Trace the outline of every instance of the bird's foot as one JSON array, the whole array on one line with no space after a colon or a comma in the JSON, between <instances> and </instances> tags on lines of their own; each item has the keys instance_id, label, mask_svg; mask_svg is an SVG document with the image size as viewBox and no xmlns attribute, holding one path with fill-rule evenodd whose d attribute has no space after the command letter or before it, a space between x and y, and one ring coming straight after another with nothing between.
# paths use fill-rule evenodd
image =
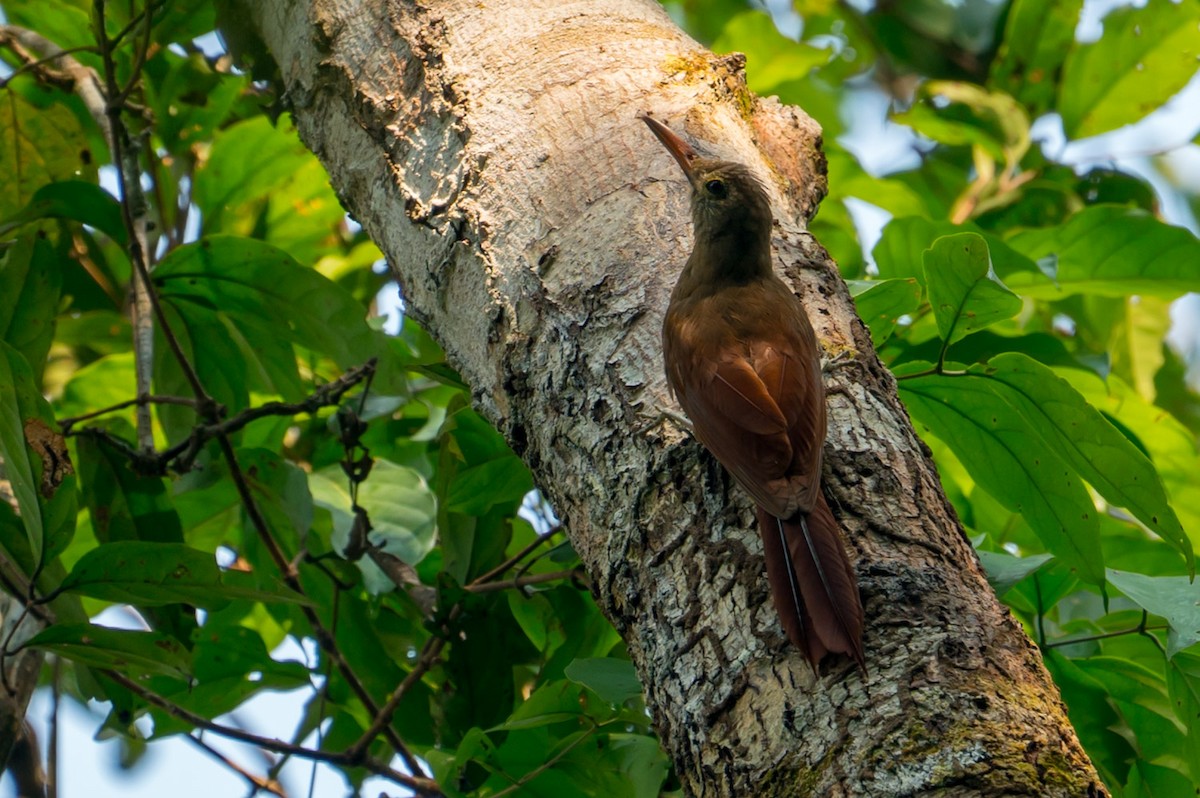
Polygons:
<instances>
[{"instance_id":1,"label":"bird's foot","mask_svg":"<svg viewBox=\"0 0 1200 798\"><path fill-rule=\"evenodd\" d=\"M855 361L855 352L849 349L843 349L834 355L821 358L821 370L822 376L827 376L836 369L846 366Z\"/></svg>"},{"instance_id":2,"label":"bird's foot","mask_svg":"<svg viewBox=\"0 0 1200 798\"><path fill-rule=\"evenodd\" d=\"M676 428L683 430L689 433L693 433L693 427L689 419L677 411L667 408L659 408L659 412L653 416L651 420L637 431L637 435L643 435L663 423L666 422L673 424Z\"/></svg>"}]
</instances>

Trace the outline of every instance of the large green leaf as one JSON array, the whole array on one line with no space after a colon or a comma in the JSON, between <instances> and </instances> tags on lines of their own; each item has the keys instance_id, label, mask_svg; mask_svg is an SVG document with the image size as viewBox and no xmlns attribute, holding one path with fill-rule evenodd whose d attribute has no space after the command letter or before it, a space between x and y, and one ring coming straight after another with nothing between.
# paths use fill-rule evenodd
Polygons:
<instances>
[{"instance_id":1,"label":"large green leaf","mask_svg":"<svg viewBox=\"0 0 1200 798\"><path fill-rule=\"evenodd\" d=\"M223 129L214 139L208 158L196 175L194 198L203 215L203 232L207 235L219 233L258 234L268 243L305 262L314 261L327 249L344 218L344 212L318 160L303 144L293 128L285 120L274 126L265 116L258 116Z\"/></svg>"},{"instance_id":2,"label":"large green leaf","mask_svg":"<svg viewBox=\"0 0 1200 798\"><path fill-rule=\"evenodd\" d=\"M49 561L67 545L74 530L76 495L73 471L63 439L54 432L56 422L49 406L36 388L32 371L24 356L0 340L0 456L20 512L34 563Z\"/></svg>"},{"instance_id":3,"label":"large green leaf","mask_svg":"<svg viewBox=\"0 0 1200 798\"><path fill-rule=\"evenodd\" d=\"M213 555L181 544L120 541L102 545L85 554L75 565L62 584L60 589L109 601L150 606L185 603L203 607L219 607L234 599L270 602L302 603L304 598L278 584L271 590L262 590L247 584L246 575L231 571L222 573Z\"/></svg>"},{"instance_id":4,"label":"large green leaf","mask_svg":"<svg viewBox=\"0 0 1200 798\"><path fill-rule=\"evenodd\" d=\"M114 197L95 183L79 180L63 180L44 185L35 192L27 205L0 225L0 235L18 226L37 220L53 218L74 220L101 231L124 247L127 237L120 205Z\"/></svg>"},{"instance_id":5,"label":"large green leaf","mask_svg":"<svg viewBox=\"0 0 1200 798\"><path fill-rule=\"evenodd\" d=\"M89 507L93 531L98 541L104 543L122 540L183 543L183 535L179 518L173 507L168 489L163 479L138 475L131 469L128 456L102 439L82 435L76 442L82 496L85 504ZM127 422L120 425L127 438L132 439Z\"/></svg>"},{"instance_id":6,"label":"large green leaf","mask_svg":"<svg viewBox=\"0 0 1200 798\"><path fill-rule=\"evenodd\" d=\"M1031 259L1043 261L1053 268L1053 282L1038 280L1028 282L1006 276L1006 283L1016 291L1038 298L1055 299L1079 293L1118 297L1140 294L1172 299L1186 292L1200 290L1200 241L1186 229L1169 225L1138 209L1109 205L1097 205L1081 210L1061 226L1023 231L1011 237L1008 244Z\"/></svg>"},{"instance_id":7,"label":"large green leaf","mask_svg":"<svg viewBox=\"0 0 1200 798\"><path fill-rule=\"evenodd\" d=\"M1034 117L1054 107L1058 73L1074 41L1074 34L1084 0L1014 0L1010 7L1002 42L990 69L988 85L1004 90L1024 104Z\"/></svg>"},{"instance_id":8,"label":"large green leaf","mask_svg":"<svg viewBox=\"0 0 1200 798\"><path fill-rule=\"evenodd\" d=\"M1197 60L1200 55L1200 29L1196 7L1192 1L1150 0L1143 8L1126 7L1114 9L1103 19L1104 33L1097 42L1077 46L1067 58L1059 91L1058 109L1062 116L1065 131L1071 139L1096 135L1137 121L1159 107L1185 86L1196 73Z\"/></svg>"},{"instance_id":9,"label":"large green leaf","mask_svg":"<svg viewBox=\"0 0 1200 798\"><path fill-rule=\"evenodd\" d=\"M214 368L229 358L241 358L255 376L255 385L296 399L300 389L294 359L286 357L292 343L329 357L343 370L377 355L381 360L374 385L381 390L402 389L403 383L393 366L384 335L367 325L365 308L351 294L316 271L304 267L283 251L257 240L227 236L215 236L172 250L155 269L154 279L163 300L183 319L188 329L194 358L215 360ZM210 338L224 343L208 353Z\"/></svg>"},{"instance_id":10,"label":"large green leaf","mask_svg":"<svg viewBox=\"0 0 1200 798\"><path fill-rule=\"evenodd\" d=\"M621 704L627 700L639 697L642 693L642 687L633 664L627 660L623 660L607 657L575 659L563 671L567 678L592 690L602 699L613 704Z\"/></svg>"},{"instance_id":11,"label":"large green leaf","mask_svg":"<svg viewBox=\"0 0 1200 798\"><path fill-rule=\"evenodd\" d=\"M359 486L358 502L367 512L371 522L370 543L412 565L420 563L431 550L435 542L437 511L436 497L420 474L413 469L383 460L376 460L367 480ZM309 481L314 503L330 512L334 524L333 545L336 550L343 551L349 542L354 519L348 481L341 469L331 469L310 475ZM374 593L392 589L395 585L369 559L359 560L369 587Z\"/></svg>"},{"instance_id":12,"label":"large green leaf","mask_svg":"<svg viewBox=\"0 0 1200 798\"><path fill-rule=\"evenodd\" d=\"M46 650L84 665L120 671L135 676L158 674L184 679L191 674L191 654L177 639L157 632L117 629L86 623L59 624L48 627L28 642L29 646Z\"/></svg>"},{"instance_id":13,"label":"large green leaf","mask_svg":"<svg viewBox=\"0 0 1200 798\"><path fill-rule=\"evenodd\" d=\"M1169 624L1168 641L1168 655L1172 656L1200 641L1200 584L1185 577L1156 577L1110 569L1108 573L1109 580L1123 593L1148 612L1165 618Z\"/></svg>"},{"instance_id":14,"label":"large green leaf","mask_svg":"<svg viewBox=\"0 0 1200 798\"><path fill-rule=\"evenodd\" d=\"M69 180L82 173L86 176L95 176L96 172L85 136L75 115L63 105L48 99L55 96L39 97L46 107L38 107L10 88L5 94L5 101L0 104L0 175L0 183L6 187L0 194L0 219L8 219L33 198L38 189L57 180Z\"/></svg>"},{"instance_id":15,"label":"large green leaf","mask_svg":"<svg viewBox=\"0 0 1200 798\"><path fill-rule=\"evenodd\" d=\"M1192 568L1192 546L1167 498L1162 481L1150 460L1077 391L1051 369L1020 353L1008 353L992 358L987 366L972 368L966 380L985 379L991 381L1007 403L1021 415L1030 430L1037 435L1110 503L1124 508L1179 551Z\"/></svg>"},{"instance_id":16,"label":"large green leaf","mask_svg":"<svg viewBox=\"0 0 1200 798\"><path fill-rule=\"evenodd\" d=\"M1058 369L1057 374L1065 379L1093 405L1134 435L1149 454L1170 495L1171 501L1195 547L1200 546L1200 497L1196 490L1196 475L1200 473L1200 454L1195 435L1169 413L1147 401L1117 377L1110 375L1105 381L1090 372L1074 368Z\"/></svg>"},{"instance_id":17,"label":"large green leaf","mask_svg":"<svg viewBox=\"0 0 1200 798\"><path fill-rule=\"evenodd\" d=\"M921 286L915 278L899 278L879 281L847 281L859 315L870 330L873 344L878 347L891 335L899 319L905 315L915 313L920 304Z\"/></svg>"},{"instance_id":18,"label":"large green leaf","mask_svg":"<svg viewBox=\"0 0 1200 798\"><path fill-rule=\"evenodd\" d=\"M747 57L747 79L751 89L761 94L775 93L780 85L803 78L808 72L829 62L836 53L831 49L823 49L787 38L780 33L769 14L759 10L749 10L737 15L728 21L720 35L712 44L713 51L720 53L732 51L742 51Z\"/></svg>"},{"instance_id":19,"label":"large green leaf","mask_svg":"<svg viewBox=\"0 0 1200 798\"><path fill-rule=\"evenodd\" d=\"M962 462L976 483L1012 512L1021 513L1051 553L1083 579L1094 584L1104 584L1103 557L1098 541L1099 529L1095 507L1081 480L1037 431L1021 411L1013 407L1002 384L988 379L933 374L901 380L900 393L913 418L946 444Z\"/></svg>"},{"instance_id":20,"label":"large green leaf","mask_svg":"<svg viewBox=\"0 0 1200 798\"><path fill-rule=\"evenodd\" d=\"M1008 94L998 91L990 91L974 84L956 81L927 81L920 88L918 101L908 110L895 116L896 121L910 126L933 140L951 145L974 145L982 148L997 161L1003 162L1008 169L1015 168L1030 147L1029 118L1022 107Z\"/></svg>"},{"instance_id":21,"label":"large green leaf","mask_svg":"<svg viewBox=\"0 0 1200 798\"><path fill-rule=\"evenodd\" d=\"M940 237L969 232L981 235L987 244L989 257L995 274L1012 289L1017 285L1049 283L1033 260L1014 250L1000 238L973 225L957 225L947 221L936 221L920 217L904 217L891 220L885 227L881 238L874 248L872 254L878 266L881 278L915 278L925 283L924 252Z\"/></svg>"},{"instance_id":22,"label":"large green leaf","mask_svg":"<svg viewBox=\"0 0 1200 798\"><path fill-rule=\"evenodd\" d=\"M33 233L19 236L15 244L8 249L0 263L0 338L22 354L33 369L39 383L53 339L62 290L63 278L59 257L47 239Z\"/></svg>"},{"instance_id":23,"label":"large green leaf","mask_svg":"<svg viewBox=\"0 0 1200 798\"><path fill-rule=\"evenodd\" d=\"M925 279L930 301L941 338L950 343L999 321L1010 318L1021 310L1022 301L1002 284L993 271L987 241L976 233L960 233L938 238L924 254Z\"/></svg>"},{"instance_id":24,"label":"large green leaf","mask_svg":"<svg viewBox=\"0 0 1200 798\"><path fill-rule=\"evenodd\" d=\"M1185 762L1189 763L1191 775L1194 781L1200 782L1200 651L1180 651L1168 661L1166 678L1169 697L1178 719L1185 730L1186 740L1186 750Z\"/></svg>"}]
</instances>

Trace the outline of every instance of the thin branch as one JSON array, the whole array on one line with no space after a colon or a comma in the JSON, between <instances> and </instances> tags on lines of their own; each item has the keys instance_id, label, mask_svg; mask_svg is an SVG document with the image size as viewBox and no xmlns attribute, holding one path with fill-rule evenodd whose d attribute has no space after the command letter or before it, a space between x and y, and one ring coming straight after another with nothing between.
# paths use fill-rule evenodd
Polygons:
<instances>
[{"instance_id":1,"label":"thin branch","mask_svg":"<svg viewBox=\"0 0 1200 798\"><path fill-rule=\"evenodd\" d=\"M436 783L429 779L400 773L387 765L370 757L351 758L348 753L343 753L317 750L248 732L219 724L176 704L139 684L134 680L116 671L103 671L104 675L133 693L146 702L195 727L206 730L226 738L240 741L267 750L311 760L325 762L341 767L361 767L425 796L438 796L442 794Z\"/></svg>"},{"instance_id":2,"label":"thin branch","mask_svg":"<svg viewBox=\"0 0 1200 798\"><path fill-rule=\"evenodd\" d=\"M60 419L59 424L64 435L69 435L73 426L78 423L127 408L136 405L159 404L197 407L195 398L170 396L146 395L127 400L102 409L97 410L77 416Z\"/></svg>"},{"instance_id":3,"label":"thin branch","mask_svg":"<svg viewBox=\"0 0 1200 798\"><path fill-rule=\"evenodd\" d=\"M121 190L120 204L123 223L128 236L128 247L131 263L132 314L137 392L138 396L151 394L154 337L153 318L157 316L163 333L197 398L199 412L212 405L190 363L186 360L178 341L171 331L151 284L148 245L146 199L140 183L140 168L130 135L122 119L123 102L117 102L122 93L117 81L112 45L106 33L105 16L105 0L93 0L94 25L102 60L106 100L105 105L113 164ZM138 405L136 415L137 445L144 451L153 450L152 420L149 405ZM131 79L136 82L138 76L135 72Z\"/></svg>"},{"instance_id":4,"label":"thin branch","mask_svg":"<svg viewBox=\"0 0 1200 798\"><path fill-rule=\"evenodd\" d=\"M55 655L52 669L51 694L52 698L50 716L48 721L46 798L57 798L59 750L59 726L61 691L60 681L61 677L61 659Z\"/></svg>"},{"instance_id":5,"label":"thin branch","mask_svg":"<svg viewBox=\"0 0 1200 798\"><path fill-rule=\"evenodd\" d=\"M494 794L492 798L497 798L514 793L552 767L569 753L588 739L597 731L598 727L593 722L593 726L552 757L544 762L536 768L523 775L508 787Z\"/></svg>"},{"instance_id":6,"label":"thin branch","mask_svg":"<svg viewBox=\"0 0 1200 798\"><path fill-rule=\"evenodd\" d=\"M353 752L365 752L372 741L385 729L389 728L391 718L406 694L424 676L437 660L448 641L444 636L435 635L427 640L413 668L391 694L380 711L375 716L371 725L348 751ZM527 557L540 545L562 529L558 526L539 536L514 555L468 584L465 589L472 592L486 592L490 580L518 564ZM446 617L447 624L453 622L461 612L461 604L456 604L449 611ZM505 582L496 590L517 586ZM554 578L563 578L560 574Z\"/></svg>"},{"instance_id":7,"label":"thin branch","mask_svg":"<svg viewBox=\"0 0 1200 798\"><path fill-rule=\"evenodd\" d=\"M1168 625L1146 626L1143 623L1130 628L1111 632L1054 641L1041 645L1045 649L1049 649L1102 640L1133 634L1142 634L1152 631L1160 631L1168 629Z\"/></svg>"},{"instance_id":8,"label":"thin branch","mask_svg":"<svg viewBox=\"0 0 1200 798\"><path fill-rule=\"evenodd\" d=\"M151 8L151 2L147 1L142 16L144 22L141 41L135 52L135 59L130 71L129 81L119 92L116 97L110 99L110 104L123 107L129 100L130 95L139 83L141 71L145 63L152 45L153 15Z\"/></svg>"},{"instance_id":9,"label":"thin branch","mask_svg":"<svg viewBox=\"0 0 1200 798\"><path fill-rule=\"evenodd\" d=\"M472 581L470 585L478 585L493 579L503 573L523 560L539 546L561 531L562 527L559 524L536 538L517 553L494 568Z\"/></svg>"},{"instance_id":10,"label":"thin branch","mask_svg":"<svg viewBox=\"0 0 1200 798\"><path fill-rule=\"evenodd\" d=\"M567 570L531 575L507 580L495 581L476 585L472 584L465 587L468 592L479 594L512 589L520 589L526 586L567 579L579 581L584 575L581 567Z\"/></svg>"},{"instance_id":11,"label":"thin branch","mask_svg":"<svg viewBox=\"0 0 1200 798\"><path fill-rule=\"evenodd\" d=\"M64 56L80 52L96 52L96 48L92 46L79 46L60 50L51 54L36 58L26 52L24 48L20 47L15 37L10 35L11 26L0 26L0 44L8 45L11 50L24 60L23 64L15 69L7 76L0 80L0 89L4 89L17 77L28 72L39 72L44 80L58 84L71 81L71 77L56 70L52 74L45 67Z\"/></svg>"},{"instance_id":12,"label":"thin branch","mask_svg":"<svg viewBox=\"0 0 1200 798\"><path fill-rule=\"evenodd\" d=\"M287 794L279 782L253 773L235 761L200 738L190 735L185 735L185 738L246 780L255 792L260 791L268 792L282 798L287 798Z\"/></svg>"},{"instance_id":13,"label":"thin branch","mask_svg":"<svg viewBox=\"0 0 1200 798\"><path fill-rule=\"evenodd\" d=\"M224 434L218 434L217 439L248 518L288 587L303 595L304 591L295 569L288 560L272 535L268 524L252 494L244 473L241 469L229 437ZM379 715L379 708L370 694L341 653L334 637L311 606L304 604L299 607L308 621L320 646L333 661L339 672L366 709L373 717ZM423 773L418 762L395 731L389 726L383 730L389 743L404 761L406 766L416 775Z\"/></svg>"}]
</instances>

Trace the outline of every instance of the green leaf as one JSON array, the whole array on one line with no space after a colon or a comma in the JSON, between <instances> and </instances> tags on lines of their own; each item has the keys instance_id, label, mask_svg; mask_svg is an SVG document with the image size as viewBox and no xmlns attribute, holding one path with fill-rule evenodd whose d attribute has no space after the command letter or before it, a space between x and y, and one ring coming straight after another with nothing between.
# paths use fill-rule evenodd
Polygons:
<instances>
[{"instance_id":1,"label":"green leaf","mask_svg":"<svg viewBox=\"0 0 1200 798\"><path fill-rule=\"evenodd\" d=\"M914 277L924 284L926 278L924 266L924 253L938 237L970 232L981 235L986 242L993 269L998 277L1012 290L1018 285L1049 283L1033 260L1014 250L1000 238L971 225L956 225L947 221L934 221L919 216L892 219L884 228L882 237L872 252L880 272L881 279Z\"/></svg>"},{"instance_id":2,"label":"green leaf","mask_svg":"<svg viewBox=\"0 0 1200 798\"><path fill-rule=\"evenodd\" d=\"M1187 760L1190 764L1193 779L1200 779L1200 652L1179 652L1166 662L1166 691L1170 697L1171 707L1175 709L1175 716L1183 727L1187 737L1186 744Z\"/></svg>"},{"instance_id":3,"label":"green leaf","mask_svg":"<svg viewBox=\"0 0 1200 798\"><path fill-rule=\"evenodd\" d=\"M1022 514L1049 551L1083 579L1093 584L1104 584L1103 558L1098 541L1099 529L1095 507L1081 480L1010 401L1009 393L998 382L983 378L928 375L901 380L899 384L900 394L913 418L953 450L977 484L1010 511Z\"/></svg>"},{"instance_id":4,"label":"green leaf","mask_svg":"<svg viewBox=\"0 0 1200 798\"><path fill-rule=\"evenodd\" d=\"M244 373L254 377L249 387L297 400L303 394L291 345L298 345L331 358L342 370L357 365L376 355L381 359L373 385L382 392L403 393L405 384L382 334L367 325L365 308L347 291L314 270L303 267L284 251L252 239L218 235L175 249L160 262L153 276L162 298L183 321L197 369L217 375L228 369L229 395L237 395L231 388L245 385ZM232 357L247 363L248 370L232 370L226 364Z\"/></svg>"},{"instance_id":5,"label":"green leaf","mask_svg":"<svg viewBox=\"0 0 1200 798\"><path fill-rule=\"evenodd\" d=\"M1077 46L1067 57L1060 86L1058 107L1068 138L1079 138L1099 134L1138 121L1159 107L1184 87L1196 73L1197 60L1200 55L1200 29L1194 4L1190 1L1151 0L1142 8L1123 7L1113 10L1103 19L1104 33L1097 42Z\"/></svg>"},{"instance_id":6,"label":"green leaf","mask_svg":"<svg viewBox=\"0 0 1200 798\"><path fill-rule=\"evenodd\" d=\"M642 687L633 664L628 661L606 657L575 659L563 671L567 678L595 692L602 700L618 705L642 695Z\"/></svg>"},{"instance_id":7,"label":"green leaf","mask_svg":"<svg viewBox=\"0 0 1200 798\"><path fill-rule=\"evenodd\" d=\"M263 115L227 127L214 137L209 157L196 175L194 199L204 218L203 234L229 233L261 236L266 242L305 262L314 261L326 250L343 221L344 212L319 161L304 145L285 117L276 127Z\"/></svg>"},{"instance_id":8,"label":"green leaf","mask_svg":"<svg viewBox=\"0 0 1200 798\"><path fill-rule=\"evenodd\" d=\"M1192 546L1167 498L1161 479L1149 459L1064 379L1047 367L1020 353L1008 353L992 358L986 368L972 367L970 380L979 375L998 384L997 388L1009 405L1021 415L1028 427L1110 503L1124 508L1179 551L1191 568L1193 560Z\"/></svg>"},{"instance_id":9,"label":"green leaf","mask_svg":"<svg viewBox=\"0 0 1200 798\"><path fill-rule=\"evenodd\" d=\"M81 436L76 441L82 496L90 511L93 531L98 541L104 543L121 540L140 540L152 542L183 542L182 527L163 478L139 476L131 469L128 457L100 438ZM127 435L130 431L126 422L119 425Z\"/></svg>"},{"instance_id":10,"label":"green leaf","mask_svg":"<svg viewBox=\"0 0 1200 798\"><path fill-rule=\"evenodd\" d=\"M828 63L836 55L832 49L824 49L790 39L781 34L769 14L759 10L749 10L730 18L719 36L712 44L712 51L719 53L737 51L745 53L747 61L746 75L750 88L761 95L776 93L781 85L804 77L812 70Z\"/></svg>"},{"instance_id":11,"label":"green leaf","mask_svg":"<svg viewBox=\"0 0 1200 798\"><path fill-rule=\"evenodd\" d=\"M1109 569L1108 578L1119 590L1145 610L1166 619L1169 626L1168 637L1168 656L1172 656L1200 641L1200 584L1185 577L1156 577Z\"/></svg>"},{"instance_id":12,"label":"green leaf","mask_svg":"<svg viewBox=\"0 0 1200 798\"><path fill-rule=\"evenodd\" d=\"M1200 781L1200 652L1180 651L1168 660L1166 678L1169 697L1177 718L1185 730L1186 740L1185 761L1190 763L1190 773L1194 781Z\"/></svg>"},{"instance_id":13,"label":"green leaf","mask_svg":"<svg viewBox=\"0 0 1200 798\"><path fill-rule=\"evenodd\" d=\"M940 335L948 344L998 321L1010 318L1020 311L1022 304L1020 299L1003 285L993 272L987 242L979 235L971 232L939 237L924 254L925 277L931 304Z\"/></svg>"},{"instance_id":14,"label":"green leaf","mask_svg":"<svg viewBox=\"0 0 1200 798\"><path fill-rule=\"evenodd\" d=\"M1005 553L980 550L977 554L986 572L988 580L998 596L1002 596L1015 585L1042 568L1045 564L1053 559L1050 554L1042 554L1025 557L1016 557Z\"/></svg>"},{"instance_id":15,"label":"green leaf","mask_svg":"<svg viewBox=\"0 0 1200 798\"><path fill-rule=\"evenodd\" d=\"M1056 649L1043 651L1044 661L1050 670L1067 706L1069 717L1089 755L1108 784L1124 784L1129 768L1129 762L1136 759L1137 753L1126 739L1116 731L1124 723L1110 703L1108 694L1100 683L1072 660L1064 656Z\"/></svg>"},{"instance_id":16,"label":"green leaf","mask_svg":"<svg viewBox=\"0 0 1200 798\"><path fill-rule=\"evenodd\" d=\"M28 204L17 213L0 224L0 234L24 224L37 220L54 218L73 220L100 230L124 248L127 238L119 202L110 194L95 183L81 180L61 180L42 186L32 196Z\"/></svg>"},{"instance_id":17,"label":"green leaf","mask_svg":"<svg viewBox=\"0 0 1200 798\"><path fill-rule=\"evenodd\" d=\"M369 541L411 565L419 564L434 546L437 512L436 498L423 477L413 469L383 460L376 460L367 480L359 486L358 503L368 512L372 526ZM312 474L309 481L314 503L331 513L334 526L333 546L339 551L345 550L354 518L347 479L339 468ZM391 582L381 575L379 586L391 586ZM376 569L371 562L364 560L359 563L365 568Z\"/></svg>"},{"instance_id":18,"label":"green leaf","mask_svg":"<svg viewBox=\"0 0 1200 798\"><path fill-rule=\"evenodd\" d=\"M967 82L931 80L924 83L919 90L920 98L908 111L895 115L895 121L908 125L932 139L950 145L975 145L981 147L997 161L1003 161L1008 169L1016 168L1030 146L1029 119L1023 108L1005 92L991 91Z\"/></svg>"},{"instance_id":19,"label":"green leaf","mask_svg":"<svg viewBox=\"0 0 1200 798\"><path fill-rule=\"evenodd\" d=\"M0 106L0 140L6 145L0 148L0 183L7 187L0 194L0 219L8 219L33 198L38 189L55 181L72 179L82 171L85 176L94 176L96 172L85 136L75 115L62 104L50 103L45 107L38 107L10 88Z\"/></svg>"},{"instance_id":20,"label":"green leaf","mask_svg":"<svg viewBox=\"0 0 1200 798\"><path fill-rule=\"evenodd\" d=\"M1092 373L1072 368L1057 370L1058 375L1065 379L1093 405L1134 435L1147 450L1170 495L1170 499L1193 543L1193 548L1200 544L1200 499L1195 488L1196 476L1200 471L1200 456L1195 435L1169 413L1147 401L1117 377L1110 374L1105 381Z\"/></svg>"},{"instance_id":21,"label":"green leaf","mask_svg":"<svg viewBox=\"0 0 1200 798\"><path fill-rule=\"evenodd\" d=\"M482 515L493 506L508 503L519 502L526 493L533 488L532 476L520 458L511 455L459 470L451 483L446 505L449 510L470 515Z\"/></svg>"},{"instance_id":22,"label":"green leaf","mask_svg":"<svg viewBox=\"0 0 1200 798\"><path fill-rule=\"evenodd\" d=\"M1054 107L1058 74L1074 42L1074 34L1084 0L1015 0L1010 7L1002 42L996 59L991 63L988 85L1007 92L1026 106L1035 118Z\"/></svg>"},{"instance_id":23,"label":"green leaf","mask_svg":"<svg viewBox=\"0 0 1200 798\"><path fill-rule=\"evenodd\" d=\"M60 260L49 241L37 234L20 235L0 262L0 338L22 354L33 368L40 383L54 334L63 285L63 277Z\"/></svg>"},{"instance_id":24,"label":"green leaf","mask_svg":"<svg viewBox=\"0 0 1200 798\"><path fill-rule=\"evenodd\" d=\"M52 559L67 545L74 530L76 494L72 467L62 438L55 433L56 423L47 403L36 388L32 371L23 356L7 344L0 340L0 459L18 506L29 543L33 561L39 563Z\"/></svg>"},{"instance_id":25,"label":"green leaf","mask_svg":"<svg viewBox=\"0 0 1200 798\"><path fill-rule=\"evenodd\" d=\"M193 633L194 645L192 659L193 681L177 690L163 692L173 703L211 719L235 710L248 698L264 690L291 690L310 686L309 671L301 662L272 660L261 636L253 629L211 620ZM160 710L152 709L155 722L154 739L191 730L191 725Z\"/></svg>"},{"instance_id":26,"label":"green leaf","mask_svg":"<svg viewBox=\"0 0 1200 798\"><path fill-rule=\"evenodd\" d=\"M1055 299L1080 293L1102 296L1123 297L1136 294L1173 299L1186 292L1200 290L1200 241L1186 229L1170 225L1139 209L1108 205L1098 205L1086 208L1073 216L1063 226L1023 231L1011 237L1008 244L1029 258L1053 264L1053 282L1040 281L1028 284L1005 278L1012 289L1036 298Z\"/></svg>"},{"instance_id":27,"label":"green leaf","mask_svg":"<svg viewBox=\"0 0 1200 798\"><path fill-rule=\"evenodd\" d=\"M878 348L892 333L900 316L915 313L920 305L921 284L914 278L875 281L847 281L859 315L869 328L874 346Z\"/></svg>"},{"instance_id":28,"label":"green leaf","mask_svg":"<svg viewBox=\"0 0 1200 798\"><path fill-rule=\"evenodd\" d=\"M104 669L110 669L136 676L157 674L178 678L187 678L191 672L190 653L177 639L157 632L117 629L87 623L53 625L45 629L29 641L28 646L46 650L81 664Z\"/></svg>"},{"instance_id":29,"label":"green leaf","mask_svg":"<svg viewBox=\"0 0 1200 798\"><path fill-rule=\"evenodd\" d=\"M203 607L222 607L231 599L271 602L304 603L303 597L281 586L268 591L248 586L245 574L220 571L213 555L181 544L122 541L102 545L83 555L63 582L60 589L109 601L147 606L160 606L175 603L185 603Z\"/></svg>"}]
</instances>

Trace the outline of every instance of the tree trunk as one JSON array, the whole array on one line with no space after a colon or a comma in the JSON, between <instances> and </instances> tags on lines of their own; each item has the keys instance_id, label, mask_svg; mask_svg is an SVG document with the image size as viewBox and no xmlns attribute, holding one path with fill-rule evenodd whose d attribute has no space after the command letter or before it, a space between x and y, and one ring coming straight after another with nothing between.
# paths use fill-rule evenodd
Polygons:
<instances>
[{"instance_id":1,"label":"tree trunk","mask_svg":"<svg viewBox=\"0 0 1200 798\"><path fill-rule=\"evenodd\" d=\"M397 0L255 0L243 4L279 65L302 137L324 162L342 199L387 255L413 314L431 330L474 390L476 404L505 434L550 496L592 578L595 598L628 643L663 743L692 795L945 796L1079 796L1103 794L1035 648L990 590L920 441L829 257L804 229L826 189L819 127L801 111L753 96L745 87L740 56L715 57L679 31L651 0L401 2ZM802 297L825 350L848 357L831 372L825 482L857 568L867 617L865 678L849 660L826 661L818 677L786 643L770 600L751 506L713 459L661 412L671 407L662 372L659 329L670 289L691 245L686 187L676 166L634 114L647 109L711 152L752 166L770 186L778 221L774 243L778 267Z\"/></svg>"}]
</instances>

